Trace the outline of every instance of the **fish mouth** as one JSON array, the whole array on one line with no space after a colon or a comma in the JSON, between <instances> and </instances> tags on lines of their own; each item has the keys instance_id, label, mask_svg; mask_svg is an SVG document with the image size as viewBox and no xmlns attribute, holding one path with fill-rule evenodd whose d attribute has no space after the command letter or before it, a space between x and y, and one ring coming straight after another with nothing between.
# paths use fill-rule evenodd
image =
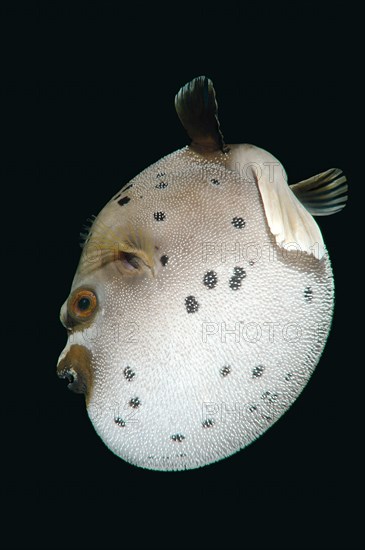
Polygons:
<instances>
[{"instance_id":1,"label":"fish mouth","mask_svg":"<svg viewBox=\"0 0 365 550\"><path fill-rule=\"evenodd\" d=\"M91 365L91 352L83 346L79 345L72 345L67 353L60 361L57 367L57 374L59 378L68 380L67 388L76 393L85 394L87 403L88 403L93 386L93 371Z\"/></svg>"},{"instance_id":2,"label":"fish mouth","mask_svg":"<svg viewBox=\"0 0 365 550\"><path fill-rule=\"evenodd\" d=\"M83 377L78 375L73 369L65 370L57 373L59 378L64 379L68 381L67 388L75 393L80 393L87 394L87 387L86 382Z\"/></svg>"}]
</instances>

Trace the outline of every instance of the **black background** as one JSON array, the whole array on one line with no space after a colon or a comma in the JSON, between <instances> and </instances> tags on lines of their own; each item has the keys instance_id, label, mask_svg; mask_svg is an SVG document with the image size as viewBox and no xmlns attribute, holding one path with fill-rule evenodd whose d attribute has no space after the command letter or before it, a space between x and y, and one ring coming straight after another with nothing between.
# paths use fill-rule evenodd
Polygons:
<instances>
[{"instance_id":1,"label":"black background","mask_svg":"<svg viewBox=\"0 0 365 550\"><path fill-rule=\"evenodd\" d=\"M38 241L43 299L38 325L37 382L43 393L38 403L40 443L32 449L39 466L32 488L19 488L20 498L28 496L27 516L32 522L32 534L15 527L8 546L22 548L292 548L359 548L362 518L362 405L364 390L358 343L363 337L356 317L363 291L363 145L358 138L362 123L361 15L357 3L227 2L218 4L181 2L165 4L92 2L68 4L53 1L40 5L41 52L41 109L40 190L37 201L42 226ZM59 308L67 296L80 254L79 233L87 217L98 212L122 184L153 162L187 143L187 139L175 113L173 99L180 86L202 73L210 77L216 86L222 130L228 143L250 142L271 151L283 164L292 183L334 166L342 167L350 184L350 202L343 213L318 220L331 256L336 284L336 308L332 331L324 353L313 378L295 405L272 429L250 447L228 459L199 470L174 473L153 472L135 468L113 455L96 435L86 413L83 398L69 392L55 374L56 361L67 339L58 319Z\"/></svg>"}]
</instances>

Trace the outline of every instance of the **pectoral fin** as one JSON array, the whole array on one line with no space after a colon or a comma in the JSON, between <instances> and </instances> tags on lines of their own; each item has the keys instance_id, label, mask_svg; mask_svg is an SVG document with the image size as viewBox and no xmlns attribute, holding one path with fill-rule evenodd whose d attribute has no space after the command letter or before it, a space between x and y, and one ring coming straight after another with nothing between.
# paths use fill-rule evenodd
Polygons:
<instances>
[{"instance_id":1,"label":"pectoral fin","mask_svg":"<svg viewBox=\"0 0 365 550\"><path fill-rule=\"evenodd\" d=\"M315 216L324 216L333 214L339 212L345 207L348 196L347 197L348 186L346 183L346 178L340 169L333 168L296 184L290 186L290 188L295 195L310 213Z\"/></svg>"},{"instance_id":2,"label":"pectoral fin","mask_svg":"<svg viewBox=\"0 0 365 550\"><path fill-rule=\"evenodd\" d=\"M279 171L272 182L264 173L257 181L264 207L267 220L270 230L275 237L276 242L279 246L288 250L307 252L320 260L324 256L325 252L324 244L321 232L316 222L310 213L301 203L292 191L283 175Z\"/></svg>"}]
</instances>

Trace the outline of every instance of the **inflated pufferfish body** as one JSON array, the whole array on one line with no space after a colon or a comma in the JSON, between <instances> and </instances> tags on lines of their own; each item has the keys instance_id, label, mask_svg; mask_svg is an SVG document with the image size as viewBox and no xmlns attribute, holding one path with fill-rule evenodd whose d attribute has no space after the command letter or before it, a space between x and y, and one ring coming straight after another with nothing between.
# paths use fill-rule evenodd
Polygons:
<instances>
[{"instance_id":1,"label":"inflated pufferfish body","mask_svg":"<svg viewBox=\"0 0 365 550\"><path fill-rule=\"evenodd\" d=\"M347 186L340 170L333 169L289 188L282 165L268 152L248 144L225 146L219 127L214 89L208 78L199 77L181 89L175 101L178 114L193 141L190 146L170 154L145 170L126 185L105 207L92 224L73 283L70 296L61 311L61 319L70 336L58 363L58 375L70 379L69 388L86 394L88 414L98 434L114 453L134 465L157 470L175 470L196 468L224 458L246 446L268 429L293 403L309 379L322 353L331 323L333 304L333 281L330 263L319 229L311 214L324 215L336 212L345 205Z\"/></svg>"}]
</instances>

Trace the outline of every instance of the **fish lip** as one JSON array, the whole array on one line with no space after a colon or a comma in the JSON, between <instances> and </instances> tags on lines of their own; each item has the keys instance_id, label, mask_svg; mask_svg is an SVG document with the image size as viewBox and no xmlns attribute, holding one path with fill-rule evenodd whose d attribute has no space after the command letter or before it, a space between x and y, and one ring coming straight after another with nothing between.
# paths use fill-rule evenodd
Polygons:
<instances>
[{"instance_id":1,"label":"fish lip","mask_svg":"<svg viewBox=\"0 0 365 550\"><path fill-rule=\"evenodd\" d=\"M57 373L58 377L61 379L67 379L69 383L67 384L67 388L75 393L81 393L86 394L87 390L85 381L82 376L79 376L75 370L71 368L67 368Z\"/></svg>"},{"instance_id":2,"label":"fish lip","mask_svg":"<svg viewBox=\"0 0 365 550\"><path fill-rule=\"evenodd\" d=\"M89 349L84 346L77 344L72 344L68 349L61 354L57 367L57 374L59 378L67 379L69 383L67 384L68 389L76 393L80 393L85 394L86 404L88 405L93 389L94 374L92 364L92 355Z\"/></svg>"}]
</instances>

